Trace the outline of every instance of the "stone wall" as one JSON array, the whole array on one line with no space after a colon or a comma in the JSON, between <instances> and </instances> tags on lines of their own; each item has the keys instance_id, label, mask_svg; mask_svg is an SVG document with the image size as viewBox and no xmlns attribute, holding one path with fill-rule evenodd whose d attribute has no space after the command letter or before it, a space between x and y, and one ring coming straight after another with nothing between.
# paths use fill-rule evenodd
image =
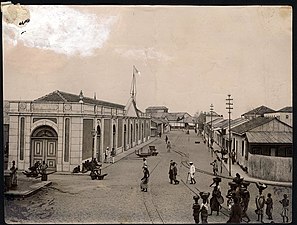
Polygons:
<instances>
[{"instance_id":1,"label":"stone wall","mask_svg":"<svg viewBox=\"0 0 297 225\"><path fill-rule=\"evenodd\" d=\"M248 168L248 172L250 176L261 179L275 181L292 182L293 176L292 178L293 163L292 158L288 157L275 157L259 155L251 154L249 152Z\"/></svg>"}]
</instances>

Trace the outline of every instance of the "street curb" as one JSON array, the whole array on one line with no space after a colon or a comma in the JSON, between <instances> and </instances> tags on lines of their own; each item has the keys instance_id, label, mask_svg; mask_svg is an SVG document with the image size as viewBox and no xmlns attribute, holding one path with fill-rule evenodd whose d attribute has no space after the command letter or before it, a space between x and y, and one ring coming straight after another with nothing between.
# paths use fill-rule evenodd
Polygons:
<instances>
[{"instance_id":1,"label":"street curb","mask_svg":"<svg viewBox=\"0 0 297 225\"><path fill-rule=\"evenodd\" d=\"M39 183L34 184L29 187L29 190L22 191L14 190L10 190L4 193L5 196L14 197L21 197L23 198L28 197L34 194L39 190L44 187L47 186L51 185L53 183L50 181L42 181Z\"/></svg>"}]
</instances>

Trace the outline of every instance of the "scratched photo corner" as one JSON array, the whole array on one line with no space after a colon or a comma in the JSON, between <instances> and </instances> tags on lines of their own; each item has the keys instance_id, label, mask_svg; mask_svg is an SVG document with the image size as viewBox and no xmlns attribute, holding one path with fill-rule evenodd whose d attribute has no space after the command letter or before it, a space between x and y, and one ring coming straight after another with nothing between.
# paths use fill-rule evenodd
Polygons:
<instances>
[{"instance_id":1,"label":"scratched photo corner","mask_svg":"<svg viewBox=\"0 0 297 225\"><path fill-rule=\"evenodd\" d=\"M2 21L3 79L4 220L8 224L47 224L51 223L102 224L128 224L263 223L293 223L293 126L292 47L293 37L292 26L293 18L292 7L288 5L199 6L179 5L29 5L1 2Z\"/></svg>"}]
</instances>

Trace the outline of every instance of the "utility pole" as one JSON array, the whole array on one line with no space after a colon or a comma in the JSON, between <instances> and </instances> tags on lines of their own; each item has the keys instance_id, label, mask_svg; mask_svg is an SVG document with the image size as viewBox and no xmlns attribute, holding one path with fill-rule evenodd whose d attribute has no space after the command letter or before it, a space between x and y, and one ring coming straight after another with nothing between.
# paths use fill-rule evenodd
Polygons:
<instances>
[{"instance_id":1,"label":"utility pole","mask_svg":"<svg viewBox=\"0 0 297 225\"><path fill-rule=\"evenodd\" d=\"M212 125L212 118L213 108L213 104L211 104L210 107L211 118L210 131L210 141L211 155L213 158L213 140Z\"/></svg>"},{"instance_id":2,"label":"utility pole","mask_svg":"<svg viewBox=\"0 0 297 225\"><path fill-rule=\"evenodd\" d=\"M226 109L228 109L228 126L229 132L228 149L229 147L228 151L229 157L228 156L229 166L229 176L231 176L231 159L232 161L231 156L231 132L230 128L231 116L231 109L233 109L233 103L231 101L234 99L231 99L231 95L229 94L228 93L228 98L225 100L227 101L226 104Z\"/></svg>"}]
</instances>

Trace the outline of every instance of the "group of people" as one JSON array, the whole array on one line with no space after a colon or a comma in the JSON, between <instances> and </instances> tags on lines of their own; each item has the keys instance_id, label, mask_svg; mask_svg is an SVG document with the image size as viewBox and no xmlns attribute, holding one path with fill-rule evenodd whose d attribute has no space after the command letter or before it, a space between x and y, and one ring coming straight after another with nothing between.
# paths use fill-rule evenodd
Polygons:
<instances>
[{"instance_id":1,"label":"group of people","mask_svg":"<svg viewBox=\"0 0 297 225\"><path fill-rule=\"evenodd\" d=\"M170 161L169 172L169 179L171 184L173 184L174 181L174 184L179 184L179 181L177 179L177 163L172 160Z\"/></svg>"},{"instance_id":2,"label":"group of people","mask_svg":"<svg viewBox=\"0 0 297 225\"><path fill-rule=\"evenodd\" d=\"M104 162L107 163L114 163L114 158L116 155L116 151L114 147L111 148L113 149L109 150L109 147L107 147L105 151L104 157L105 155Z\"/></svg>"},{"instance_id":3,"label":"group of people","mask_svg":"<svg viewBox=\"0 0 297 225\"><path fill-rule=\"evenodd\" d=\"M250 199L250 194L247 188L251 182L246 181L237 173L235 178L230 182L228 183L230 187L227 194L227 204L230 212L229 217L227 223L241 223L245 217L248 220L245 222L251 222L247 214L247 211ZM214 177L213 182L209 187L213 187L212 196L209 202L208 198L211 194L208 192L200 192L200 196L203 200L201 204L198 204L199 196L197 195L193 197L194 201L193 208L193 215L195 223L199 223L201 216L201 223L207 223L208 216L212 215L212 212L217 212L217 216L218 215L224 201L224 199L221 193L221 189L219 184L221 181L221 177ZM264 223L263 220L264 208L266 204L266 214L269 220L273 220L272 216L273 202L271 193L267 193L267 199L263 194L263 190L267 189L267 185L260 183L256 183L259 192L255 199L256 207L255 211L258 217L257 221ZM287 194L284 194L283 198L280 202L283 207L281 214L283 218L283 223L288 223L288 218L289 202ZM210 207L210 214L207 213Z\"/></svg>"}]
</instances>

